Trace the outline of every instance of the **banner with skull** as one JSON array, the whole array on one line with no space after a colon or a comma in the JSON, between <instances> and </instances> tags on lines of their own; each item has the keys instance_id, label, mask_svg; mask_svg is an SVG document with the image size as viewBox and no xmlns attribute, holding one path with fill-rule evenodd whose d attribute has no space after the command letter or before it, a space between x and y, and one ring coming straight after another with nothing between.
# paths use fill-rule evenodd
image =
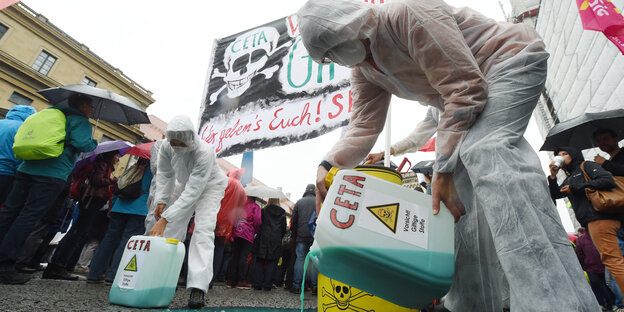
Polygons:
<instances>
[{"instance_id":1,"label":"banner with skull","mask_svg":"<svg viewBox=\"0 0 624 312\"><path fill-rule=\"evenodd\" d=\"M350 70L335 64L320 65L312 61L302 43L299 35L296 15L292 15L228 37L215 40L200 112L199 137L214 146L219 158L248 151L292 143L316 137L347 124L351 110L351 97L349 85Z\"/></svg>"}]
</instances>

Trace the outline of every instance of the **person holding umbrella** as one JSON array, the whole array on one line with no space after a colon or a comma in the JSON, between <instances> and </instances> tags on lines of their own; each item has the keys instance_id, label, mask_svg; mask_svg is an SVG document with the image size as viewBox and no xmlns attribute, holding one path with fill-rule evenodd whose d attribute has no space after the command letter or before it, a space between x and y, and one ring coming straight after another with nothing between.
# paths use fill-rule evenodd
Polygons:
<instances>
[{"instance_id":1,"label":"person holding umbrella","mask_svg":"<svg viewBox=\"0 0 624 312\"><path fill-rule=\"evenodd\" d=\"M194 214L195 225L189 248L187 287L190 291L189 308L200 308L205 304L204 295L207 291L212 278L215 229L221 199L223 198L228 181L216 161L216 154L213 148L207 143L199 138L190 119L185 116L176 116L168 124L166 134L167 141L163 142L159 153L158 168L156 176L156 190L155 201L157 205L154 214L157 221L150 231L151 236L161 236L183 240L186 233L189 221ZM171 196L178 181L183 190L177 198Z\"/></svg>"},{"instance_id":2,"label":"person holding umbrella","mask_svg":"<svg viewBox=\"0 0 624 312\"><path fill-rule=\"evenodd\" d=\"M552 202L537 156L523 136L545 83L548 54L537 32L528 25L496 22L468 8L453 8L441 0L416 1L398 0L382 5L346 0L309 0L297 13L301 38L312 60L322 64L336 63L351 68L352 113L347 132L323 158L317 170L317 212L326 194L325 178L331 167L351 168L366 157L383 129L392 94L441 110L436 139L436 160L432 185L432 211L437 214L443 202L456 219L455 234L455 274L443 307L456 311L502 311L509 293L512 310L530 311L539 306L541 310L597 311L598 305L586 281Z\"/></svg>"},{"instance_id":3,"label":"person holding umbrella","mask_svg":"<svg viewBox=\"0 0 624 312\"><path fill-rule=\"evenodd\" d=\"M621 289L624 284L624 259L617 240L617 232L621 226L622 214L609 214L596 211L585 193L585 189L606 190L612 189L616 185L611 174L596 163L591 161L584 161L582 153L577 148L571 147L561 147L554 150L555 156L561 156L564 160L560 168L553 160L550 165L550 173L548 180L551 196L553 200L566 197L570 200L572 208L579 223L588 230L605 266L614 276ZM563 183L558 185L556 175L562 168L567 176ZM591 180L586 182L581 165Z\"/></svg>"},{"instance_id":4,"label":"person holding umbrella","mask_svg":"<svg viewBox=\"0 0 624 312\"><path fill-rule=\"evenodd\" d=\"M25 240L39 220L53 204L56 198L63 188L73 168L79 153L93 151L97 145L97 141L91 139L92 135L91 125L87 118L93 114L92 98L79 94L73 94L67 99L68 107L52 107L47 109L57 109L62 111L66 118L66 131L65 144L61 154L57 157L35 160L26 160L19 166L14 188L8 197L0 213L0 283L7 284L22 284L31 279L29 275L15 272L15 261L20 252Z\"/></svg>"}]
</instances>

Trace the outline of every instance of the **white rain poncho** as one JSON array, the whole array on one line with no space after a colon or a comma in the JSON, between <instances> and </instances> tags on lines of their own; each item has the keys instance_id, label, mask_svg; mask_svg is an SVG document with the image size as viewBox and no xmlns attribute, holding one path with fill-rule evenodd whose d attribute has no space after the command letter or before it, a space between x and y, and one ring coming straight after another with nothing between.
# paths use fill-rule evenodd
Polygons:
<instances>
[{"instance_id":1,"label":"white rain poncho","mask_svg":"<svg viewBox=\"0 0 624 312\"><path fill-rule=\"evenodd\" d=\"M425 115L425 118L419 122L415 128L408 136L392 145L392 149L395 156L401 155L407 153L413 153L418 151L435 133L439 122L440 114L438 109L434 107L429 107Z\"/></svg>"},{"instance_id":2,"label":"white rain poncho","mask_svg":"<svg viewBox=\"0 0 624 312\"><path fill-rule=\"evenodd\" d=\"M598 305L583 274L548 192L546 181L537 156L523 136L545 82L548 54L535 30L524 24L498 23L468 8L454 9L440 0L415 1L411 0L390 1L383 5L372 5L362 1L332 0L312 0L297 12L303 42L313 60L320 61L337 53L332 47L358 39L369 39L371 55L381 72L365 61L352 67L351 82L353 108L348 130L324 158L335 166L343 168L353 167L367 155L383 128L391 94L438 108L441 113L437 130L435 171L440 172L454 172L455 184L466 213L455 226L456 272L451 289L445 300L445 307L453 311L501 311L508 303L513 311L599 311Z\"/></svg>"},{"instance_id":3,"label":"white rain poncho","mask_svg":"<svg viewBox=\"0 0 624 312\"><path fill-rule=\"evenodd\" d=\"M169 221L163 236L183 241L190 218L195 214L195 226L189 249L187 288L197 288L206 292L213 275L214 232L216 224L216 218L227 184L227 178L216 161L216 154L213 148L199 138L195 132L191 121L188 117L176 116L169 122L166 133L167 141L162 144L159 154L156 181L155 203L167 205L162 217ZM182 141L187 147L172 147L169 142L173 139ZM175 188L180 188L179 196L173 196Z\"/></svg>"}]
</instances>

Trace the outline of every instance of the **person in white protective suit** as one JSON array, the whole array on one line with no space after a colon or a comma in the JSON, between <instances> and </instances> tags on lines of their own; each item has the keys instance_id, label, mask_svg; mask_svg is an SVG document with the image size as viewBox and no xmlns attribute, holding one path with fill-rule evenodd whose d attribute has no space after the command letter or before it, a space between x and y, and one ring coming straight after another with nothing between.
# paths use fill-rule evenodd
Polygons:
<instances>
[{"instance_id":1,"label":"person in white protective suit","mask_svg":"<svg viewBox=\"0 0 624 312\"><path fill-rule=\"evenodd\" d=\"M297 13L302 40L312 59L319 63L334 62L351 68L352 113L347 132L324 157L317 171L317 211L326 194L325 177L330 167L351 168L367 155L383 128L392 94L437 108L441 113L437 128L435 173L432 188L434 214L438 213L441 200L456 218L456 260L454 281L444 303L446 309L453 311L502 311L506 300L504 293L508 293L512 311L599 311L599 307L585 279L548 192L548 188L537 156L523 136L545 81L548 55L538 34L529 25L498 23L468 8L456 9L439 0L398 0L379 5L347 0L309 0Z\"/></svg>"},{"instance_id":2,"label":"person in white protective suit","mask_svg":"<svg viewBox=\"0 0 624 312\"><path fill-rule=\"evenodd\" d=\"M216 161L216 154L213 148L198 137L189 118L184 116L176 116L168 124L166 134L167 141L162 143L158 157L158 168L156 176L156 188L155 201L157 205L153 216L159 221L151 228L150 235L155 236L161 236L183 240L185 235L190 218L194 215L195 225L189 248L188 261L187 289L191 290L189 308L198 308L204 306L204 294L208 289L213 273L214 233L217 215L227 184L227 178L220 168ZM175 198L171 196L176 186L176 180L181 189L179 197Z\"/></svg>"}]
</instances>

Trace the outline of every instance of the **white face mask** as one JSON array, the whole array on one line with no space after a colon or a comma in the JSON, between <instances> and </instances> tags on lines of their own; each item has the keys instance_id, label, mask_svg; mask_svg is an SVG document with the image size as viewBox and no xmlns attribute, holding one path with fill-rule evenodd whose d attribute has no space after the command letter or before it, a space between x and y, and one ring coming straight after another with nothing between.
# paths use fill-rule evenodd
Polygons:
<instances>
[{"instance_id":1,"label":"white face mask","mask_svg":"<svg viewBox=\"0 0 624 312\"><path fill-rule=\"evenodd\" d=\"M171 146L175 153L182 154L186 153L190 151L190 149L191 148L187 147Z\"/></svg>"},{"instance_id":2,"label":"white face mask","mask_svg":"<svg viewBox=\"0 0 624 312\"><path fill-rule=\"evenodd\" d=\"M359 40L352 40L341 44L328 50L324 58L330 59L332 61L340 65L347 67L351 67L360 63L364 61L366 57L366 49L363 43Z\"/></svg>"}]
</instances>

